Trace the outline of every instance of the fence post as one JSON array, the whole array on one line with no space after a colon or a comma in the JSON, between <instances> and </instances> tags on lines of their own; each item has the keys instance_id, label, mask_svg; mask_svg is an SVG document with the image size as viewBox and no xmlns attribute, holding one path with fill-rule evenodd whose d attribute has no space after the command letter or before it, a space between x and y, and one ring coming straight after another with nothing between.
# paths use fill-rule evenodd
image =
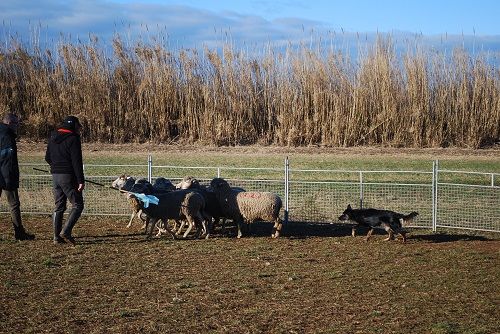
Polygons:
<instances>
[{"instance_id":1,"label":"fence post","mask_svg":"<svg viewBox=\"0 0 500 334\"><path fill-rule=\"evenodd\" d=\"M359 171L359 175L360 191L360 209L364 208L363 207L364 192L363 179L363 172L361 171Z\"/></svg>"},{"instance_id":2,"label":"fence post","mask_svg":"<svg viewBox=\"0 0 500 334\"><path fill-rule=\"evenodd\" d=\"M150 155L148 155L148 182L152 183L152 156Z\"/></svg>"},{"instance_id":3,"label":"fence post","mask_svg":"<svg viewBox=\"0 0 500 334\"><path fill-rule=\"evenodd\" d=\"M438 203L437 198L438 200L438 160L434 160L433 163L432 184L432 231L435 232L437 231L437 219Z\"/></svg>"},{"instance_id":4,"label":"fence post","mask_svg":"<svg viewBox=\"0 0 500 334\"><path fill-rule=\"evenodd\" d=\"M288 157L286 157L285 162L285 198L284 217L284 223L286 224L288 223L289 213L289 161Z\"/></svg>"},{"instance_id":5,"label":"fence post","mask_svg":"<svg viewBox=\"0 0 500 334\"><path fill-rule=\"evenodd\" d=\"M217 167L217 178L220 178L221 173L220 172L220 167Z\"/></svg>"}]
</instances>

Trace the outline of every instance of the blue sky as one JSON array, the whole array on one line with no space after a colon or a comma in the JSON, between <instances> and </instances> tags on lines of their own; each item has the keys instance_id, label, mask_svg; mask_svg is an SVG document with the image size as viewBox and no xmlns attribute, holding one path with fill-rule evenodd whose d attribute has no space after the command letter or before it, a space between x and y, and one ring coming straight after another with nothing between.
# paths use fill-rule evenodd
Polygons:
<instances>
[{"instance_id":1,"label":"blue sky","mask_svg":"<svg viewBox=\"0 0 500 334\"><path fill-rule=\"evenodd\" d=\"M283 19L294 19L309 21L336 29L342 29L353 32L373 32L378 30L384 32L395 30L427 34L439 34L443 33L454 34L471 34L476 33L482 35L499 35L498 13L500 15L500 2L496 1L433 0L406 1L384 0L360 0L356 1L318 0L302 1L298 0L250 1L210 1L196 0L174 1L165 0L163 1L141 1L145 2L167 5L182 5L213 12L223 16L233 12L243 16L256 16L271 21ZM137 0L117 1L123 3L137 3Z\"/></svg>"},{"instance_id":2,"label":"blue sky","mask_svg":"<svg viewBox=\"0 0 500 334\"><path fill-rule=\"evenodd\" d=\"M51 42L65 36L87 40L90 33L107 42L116 32L127 38L166 38L170 45L180 47L215 46L223 40L230 40L241 45L260 45L271 42L284 45L310 39L312 35L324 38L336 38L337 43L343 38L355 38L368 40L376 33L390 33L401 39L407 39L417 35L427 43L474 43L475 49L500 51L500 25L497 18L500 13L500 0L453 0L416 1L364 0L355 1L319 0L228 1L192 0L179 1L171 0L78 0L72 1L50 0L0 0L0 42L5 44L11 35L16 34L23 40L31 40L34 36L42 42Z\"/></svg>"}]
</instances>

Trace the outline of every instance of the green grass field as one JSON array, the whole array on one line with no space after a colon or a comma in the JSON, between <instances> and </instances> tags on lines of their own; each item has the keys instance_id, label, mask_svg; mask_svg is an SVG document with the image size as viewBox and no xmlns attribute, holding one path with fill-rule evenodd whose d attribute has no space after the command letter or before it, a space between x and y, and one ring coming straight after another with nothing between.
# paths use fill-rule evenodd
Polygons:
<instances>
[{"instance_id":1,"label":"green grass field","mask_svg":"<svg viewBox=\"0 0 500 334\"><path fill-rule=\"evenodd\" d=\"M184 169L182 175L192 175L199 178L212 178L217 171L217 167L236 168L274 168L274 172L259 170L226 169L226 177L241 178L256 178L265 177L273 179L282 179L285 160L288 156L292 173L291 177L308 180L358 180L359 176L357 172L341 173L305 173L298 170L338 170L355 171L404 170L424 172L432 172L433 160L439 160L439 169L496 173L500 173L500 150L427 149L366 148L332 149L312 147L308 148L286 148L261 146L241 147L221 147L171 146L148 144L107 145L83 143L86 175L118 175L124 173L144 176L147 172L148 155L152 156L153 166L202 167L213 167L208 169ZM45 146L41 143L21 143L19 150L20 163L34 163L45 164L44 159ZM406 180L403 174L364 174L368 181ZM460 175L458 180L468 183L489 184L489 176ZM163 176L170 171L165 168L153 169L153 175ZM429 181L430 177L423 174L417 177L413 176L413 182ZM97 167L93 165L139 165L136 167ZM457 176L442 175L451 181L457 180ZM500 185L500 175L495 178L495 185ZM34 171L29 167L23 171L30 174Z\"/></svg>"}]
</instances>

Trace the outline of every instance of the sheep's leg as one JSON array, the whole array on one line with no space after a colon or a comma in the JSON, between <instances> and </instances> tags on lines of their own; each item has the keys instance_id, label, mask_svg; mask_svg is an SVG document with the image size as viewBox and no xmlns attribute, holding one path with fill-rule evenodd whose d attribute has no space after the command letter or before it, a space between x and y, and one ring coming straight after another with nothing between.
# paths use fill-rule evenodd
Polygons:
<instances>
[{"instance_id":1,"label":"sheep's leg","mask_svg":"<svg viewBox=\"0 0 500 334\"><path fill-rule=\"evenodd\" d=\"M161 220L158 220L155 226L155 227L157 230L157 232L155 236L157 237L161 236L162 233Z\"/></svg>"},{"instance_id":2,"label":"sheep's leg","mask_svg":"<svg viewBox=\"0 0 500 334\"><path fill-rule=\"evenodd\" d=\"M172 226L172 228L170 230L175 234L177 232L179 225L180 227L180 222L179 224L178 220L171 220L173 221Z\"/></svg>"},{"instance_id":3,"label":"sheep's leg","mask_svg":"<svg viewBox=\"0 0 500 334\"><path fill-rule=\"evenodd\" d=\"M282 223L280 219L278 219L280 218L276 219L273 229L272 239L273 238L277 238L281 235L280 234L282 227Z\"/></svg>"},{"instance_id":4,"label":"sheep's leg","mask_svg":"<svg viewBox=\"0 0 500 334\"><path fill-rule=\"evenodd\" d=\"M176 234L180 234L182 230L186 224L186 222L182 220L174 220L174 230L179 233Z\"/></svg>"},{"instance_id":5,"label":"sheep's leg","mask_svg":"<svg viewBox=\"0 0 500 334\"><path fill-rule=\"evenodd\" d=\"M188 236L192 229L194 225L194 222L192 218L191 217L187 217L187 219L188 227L183 236L183 238L186 238Z\"/></svg>"},{"instance_id":6,"label":"sheep's leg","mask_svg":"<svg viewBox=\"0 0 500 334\"><path fill-rule=\"evenodd\" d=\"M195 238L200 238L203 233L207 233L207 236L209 236L209 234L207 231L207 227L206 222L202 215L200 214L197 215L193 217L191 222L197 229L196 233Z\"/></svg>"},{"instance_id":7,"label":"sheep's leg","mask_svg":"<svg viewBox=\"0 0 500 334\"><path fill-rule=\"evenodd\" d=\"M213 230L213 217L205 213L204 213L198 216L199 220L200 219L203 229L202 233L205 234L205 238L208 239Z\"/></svg>"},{"instance_id":8,"label":"sheep's leg","mask_svg":"<svg viewBox=\"0 0 500 334\"><path fill-rule=\"evenodd\" d=\"M180 224L177 220L172 220L174 221L172 230L174 233L178 231L177 230Z\"/></svg>"},{"instance_id":9,"label":"sheep's leg","mask_svg":"<svg viewBox=\"0 0 500 334\"><path fill-rule=\"evenodd\" d=\"M156 218L148 218L150 217L146 218L146 228L147 238L148 240L152 238L152 233L158 219Z\"/></svg>"},{"instance_id":10,"label":"sheep's leg","mask_svg":"<svg viewBox=\"0 0 500 334\"><path fill-rule=\"evenodd\" d=\"M195 224L197 228L196 237L197 238L202 238L200 237L204 234L206 234L206 238L209 238L209 234L210 235L207 229L207 224L205 220L200 216L200 217L195 218Z\"/></svg>"},{"instance_id":11,"label":"sheep's leg","mask_svg":"<svg viewBox=\"0 0 500 334\"><path fill-rule=\"evenodd\" d=\"M156 236L158 237L162 235L163 234L167 233L167 228L165 223L163 219L159 220L158 220L157 224L156 228L157 226L158 231Z\"/></svg>"},{"instance_id":12,"label":"sheep's leg","mask_svg":"<svg viewBox=\"0 0 500 334\"><path fill-rule=\"evenodd\" d=\"M213 228L213 224L211 220L208 222L208 226L205 227L207 231L205 237L205 239L209 239L211 234L211 232Z\"/></svg>"},{"instance_id":13,"label":"sheep's leg","mask_svg":"<svg viewBox=\"0 0 500 334\"><path fill-rule=\"evenodd\" d=\"M182 233L182 230L186 224L187 223L186 220L182 220L179 227L176 232L176 233L174 234L179 235Z\"/></svg>"},{"instance_id":14,"label":"sheep's leg","mask_svg":"<svg viewBox=\"0 0 500 334\"><path fill-rule=\"evenodd\" d=\"M214 219L210 216L208 215L203 217L199 217L199 220L200 218L203 229L203 233L205 234L205 239L209 239L213 229L213 224L212 219Z\"/></svg>"},{"instance_id":15,"label":"sheep's leg","mask_svg":"<svg viewBox=\"0 0 500 334\"><path fill-rule=\"evenodd\" d=\"M126 228L130 228L132 224L132 222L136 215L136 213L137 212L133 211L130 218L128 225L127 224Z\"/></svg>"},{"instance_id":16,"label":"sheep's leg","mask_svg":"<svg viewBox=\"0 0 500 334\"><path fill-rule=\"evenodd\" d=\"M166 233L170 234L170 235L174 240L177 239L175 234L175 230L171 230L169 227L169 220L167 219L161 219L163 225L162 232L163 233L167 234Z\"/></svg>"},{"instance_id":17,"label":"sheep's leg","mask_svg":"<svg viewBox=\"0 0 500 334\"><path fill-rule=\"evenodd\" d=\"M177 235L176 233L180 224L178 220L176 220L172 219L172 227L171 229L169 224L170 224L169 220L166 221L165 229L171 234L173 235Z\"/></svg>"},{"instance_id":18,"label":"sheep's leg","mask_svg":"<svg viewBox=\"0 0 500 334\"><path fill-rule=\"evenodd\" d=\"M144 230L144 233L147 234L148 234L148 230L150 221L150 218L149 217L145 215L143 219L142 214L142 210L138 210L140 211L137 214L141 221L143 221L143 227L142 225L141 230Z\"/></svg>"},{"instance_id":19,"label":"sheep's leg","mask_svg":"<svg viewBox=\"0 0 500 334\"><path fill-rule=\"evenodd\" d=\"M225 223L226 225L226 218L222 218L221 229L222 234L225 234L226 230ZM220 217L219 220L220 222Z\"/></svg>"},{"instance_id":20,"label":"sheep's leg","mask_svg":"<svg viewBox=\"0 0 500 334\"><path fill-rule=\"evenodd\" d=\"M137 216L143 223L143 227L142 225L141 229L146 229L147 227L147 223L149 223L145 220L148 218L143 218L143 214L142 209L137 212Z\"/></svg>"},{"instance_id":21,"label":"sheep's leg","mask_svg":"<svg viewBox=\"0 0 500 334\"><path fill-rule=\"evenodd\" d=\"M237 236L238 239L242 237L243 233L242 235L242 231L243 225L244 223L242 219L238 219L237 224L238 229Z\"/></svg>"}]
</instances>

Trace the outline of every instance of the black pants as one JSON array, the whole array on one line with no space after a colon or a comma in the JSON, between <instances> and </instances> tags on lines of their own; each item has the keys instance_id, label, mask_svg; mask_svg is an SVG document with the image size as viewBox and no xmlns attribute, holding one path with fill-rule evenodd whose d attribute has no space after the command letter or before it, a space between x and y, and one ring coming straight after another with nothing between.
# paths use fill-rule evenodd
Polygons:
<instances>
[{"instance_id":1,"label":"black pants","mask_svg":"<svg viewBox=\"0 0 500 334\"><path fill-rule=\"evenodd\" d=\"M56 213L60 212L62 213L66 210L67 206L67 200L69 200L72 205L72 209L76 211L81 214L84 208L83 193L77 190L78 186L77 182L74 176L70 174L52 174L53 184L53 191L55 203L55 207L54 212Z\"/></svg>"},{"instance_id":2,"label":"black pants","mask_svg":"<svg viewBox=\"0 0 500 334\"><path fill-rule=\"evenodd\" d=\"M20 229L22 228L22 224L20 206L19 196L18 194L18 190L19 189L9 190L0 189L0 196L4 193L10 207L12 223L13 223L15 229Z\"/></svg>"}]
</instances>

